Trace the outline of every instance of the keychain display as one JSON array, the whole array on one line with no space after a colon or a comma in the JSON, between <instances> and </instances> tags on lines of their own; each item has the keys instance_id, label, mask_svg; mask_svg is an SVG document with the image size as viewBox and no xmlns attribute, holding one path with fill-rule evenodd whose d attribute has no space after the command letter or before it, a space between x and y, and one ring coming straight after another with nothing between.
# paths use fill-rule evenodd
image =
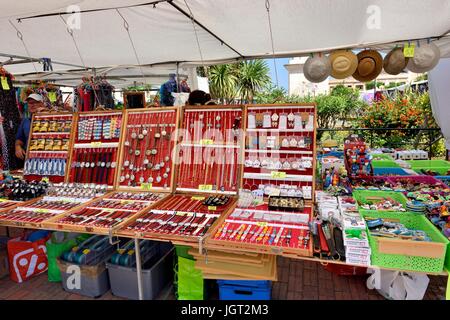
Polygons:
<instances>
[{"instance_id":1,"label":"keychain display","mask_svg":"<svg viewBox=\"0 0 450 320\"><path fill-rule=\"evenodd\" d=\"M175 135L177 123L177 109L151 110L148 109L144 110L128 110L126 114L127 118L126 130L124 135L123 152L122 159L120 165L119 182L119 186L124 186L151 189L155 188L170 189L172 184L172 157L176 139Z\"/></svg>"},{"instance_id":2,"label":"keychain display","mask_svg":"<svg viewBox=\"0 0 450 320\"><path fill-rule=\"evenodd\" d=\"M344 151L345 167L350 178L363 178L369 176L373 176L372 155L370 155L370 151L368 146L362 138L357 135L351 135L346 138L344 145Z\"/></svg>"},{"instance_id":3,"label":"keychain display","mask_svg":"<svg viewBox=\"0 0 450 320\"><path fill-rule=\"evenodd\" d=\"M85 113L79 113L74 146L73 144L72 156L68 180L69 182L107 184L109 187L114 185L117 168L117 164L119 152L119 145L121 136L122 118L123 112L118 112L107 111L93 113L89 112Z\"/></svg>"},{"instance_id":4,"label":"keychain display","mask_svg":"<svg viewBox=\"0 0 450 320\"><path fill-rule=\"evenodd\" d=\"M164 194L155 194L150 192L140 193L116 191L90 203L82 208L68 213L61 217L51 221L46 226L61 229L75 229L82 231L93 232L95 227L107 232L107 230L116 227L144 209L163 198Z\"/></svg>"},{"instance_id":5,"label":"keychain display","mask_svg":"<svg viewBox=\"0 0 450 320\"><path fill-rule=\"evenodd\" d=\"M17 179L15 180L3 183L0 187L0 197L5 198L16 201L27 201L44 195L49 185L46 181L35 181L29 182L22 180Z\"/></svg>"},{"instance_id":6,"label":"keychain display","mask_svg":"<svg viewBox=\"0 0 450 320\"><path fill-rule=\"evenodd\" d=\"M234 194L238 192L238 182L240 178L240 157L242 133L242 109L237 107L225 107L210 109L196 109L184 108L183 125L184 132L178 149L180 158L178 169L177 190L211 192L218 192Z\"/></svg>"},{"instance_id":7,"label":"keychain display","mask_svg":"<svg viewBox=\"0 0 450 320\"><path fill-rule=\"evenodd\" d=\"M59 114L44 114L34 115L32 119L30 137L24 167L24 178L30 181L39 179L46 176L51 182L60 182L64 181L69 153L70 140L73 126L73 115L61 113Z\"/></svg>"},{"instance_id":8,"label":"keychain display","mask_svg":"<svg viewBox=\"0 0 450 320\"><path fill-rule=\"evenodd\" d=\"M144 234L148 233L160 238L170 239L174 236L182 236L184 241L189 241L189 238L196 238L204 236L208 230L219 217L230 208L236 200L225 195L210 197L186 195L180 195L176 194L167 198L156 207L145 213L123 228L124 232L136 234Z\"/></svg>"},{"instance_id":9,"label":"keychain display","mask_svg":"<svg viewBox=\"0 0 450 320\"><path fill-rule=\"evenodd\" d=\"M302 196L306 199L312 199L314 178L315 132L315 105L249 105L247 109L247 130L245 140L245 150L243 182L243 188L253 190L263 190L265 195L283 195L280 185L290 185L288 189L291 195L297 195Z\"/></svg>"}]
</instances>

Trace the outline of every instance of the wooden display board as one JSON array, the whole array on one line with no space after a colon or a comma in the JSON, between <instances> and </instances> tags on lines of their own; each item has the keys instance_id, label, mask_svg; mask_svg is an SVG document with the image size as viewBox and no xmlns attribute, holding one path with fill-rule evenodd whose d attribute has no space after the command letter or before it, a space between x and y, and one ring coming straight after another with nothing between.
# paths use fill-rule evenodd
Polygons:
<instances>
[{"instance_id":1,"label":"wooden display board","mask_svg":"<svg viewBox=\"0 0 450 320\"><path fill-rule=\"evenodd\" d=\"M34 158L57 159L66 159L66 167L64 176L58 176L27 174L24 170L24 179L29 181L36 180L40 178L47 177L52 182L62 182L66 180L69 172L70 156L71 155L75 131L75 124L77 121L77 114L65 112L55 113L46 112L46 113L33 114L30 126L30 134L28 140L25 162L25 166L30 159ZM35 139L44 139L49 138L69 139L68 151L56 150L31 150L31 141ZM66 132L34 132L34 124L38 121L51 121L56 119L63 120L70 120L71 122L70 131Z\"/></svg>"},{"instance_id":2,"label":"wooden display board","mask_svg":"<svg viewBox=\"0 0 450 320\"><path fill-rule=\"evenodd\" d=\"M115 182L115 189L120 190L138 190L154 192L172 192L174 188L175 178L175 164L177 157L176 148L176 144L178 140L178 132L180 117L180 107L163 107L161 108L132 109L125 111L123 123L124 130L123 131L123 137L120 146L120 155L118 163L118 171ZM152 125L146 126L145 120L156 120L157 115L158 116L167 112L175 112L175 126L171 132L170 139L172 147L167 155L170 157L170 173L169 185L166 189L164 186L157 186L157 183L150 183L146 181L140 184L138 180L135 186L131 186L123 185L120 180L121 180L122 174L125 170L123 165L126 157L127 156L126 151L127 146L125 145L129 138L128 135L128 126L130 122L130 115L142 114L142 121L139 125L144 125L147 131L156 130L163 128L164 131L166 127L165 124L160 124L156 126L151 121ZM153 146L148 143L147 150L148 150ZM150 115L149 119L146 119L146 115ZM145 156L146 159L152 156Z\"/></svg>"}]
</instances>

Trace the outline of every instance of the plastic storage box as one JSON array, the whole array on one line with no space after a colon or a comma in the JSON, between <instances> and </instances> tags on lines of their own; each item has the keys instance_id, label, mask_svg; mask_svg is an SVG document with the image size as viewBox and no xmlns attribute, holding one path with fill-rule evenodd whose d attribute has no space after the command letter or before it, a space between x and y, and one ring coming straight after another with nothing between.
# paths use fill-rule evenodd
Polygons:
<instances>
[{"instance_id":1,"label":"plastic storage box","mask_svg":"<svg viewBox=\"0 0 450 320\"><path fill-rule=\"evenodd\" d=\"M404 176L409 175L406 171L401 168L389 167L387 168L374 168L374 175L379 176L399 175L400 175Z\"/></svg>"},{"instance_id":2,"label":"plastic storage box","mask_svg":"<svg viewBox=\"0 0 450 320\"><path fill-rule=\"evenodd\" d=\"M220 300L271 300L271 281L261 281L245 280L239 281L219 280L217 281L219 288L219 296Z\"/></svg>"},{"instance_id":3,"label":"plastic storage box","mask_svg":"<svg viewBox=\"0 0 450 320\"><path fill-rule=\"evenodd\" d=\"M147 300L151 300L158 296L160 292L173 278L173 247L170 245L162 245L153 257L143 264L142 269L143 299ZM139 299L137 276L136 268L126 267L118 265L112 264L108 262L106 265L108 270L112 293L117 296L135 300Z\"/></svg>"},{"instance_id":4,"label":"plastic storage box","mask_svg":"<svg viewBox=\"0 0 450 320\"><path fill-rule=\"evenodd\" d=\"M374 169L377 168L397 168L401 166L396 162L392 160L372 160L372 165Z\"/></svg>"},{"instance_id":5,"label":"plastic storage box","mask_svg":"<svg viewBox=\"0 0 450 320\"><path fill-rule=\"evenodd\" d=\"M411 165L411 169L419 173L423 173L422 170L429 170L437 172L441 175L447 175L447 174L450 170L450 162L443 160L415 160L411 161L407 161L407 163Z\"/></svg>"},{"instance_id":6,"label":"plastic storage box","mask_svg":"<svg viewBox=\"0 0 450 320\"><path fill-rule=\"evenodd\" d=\"M106 260L95 265L90 266L86 265L79 265L59 259L58 257L57 262L61 273L62 283L64 290L73 293L95 298L100 297L110 289L108 274L105 264ZM80 272L80 280L78 283L75 276L78 269Z\"/></svg>"}]
</instances>

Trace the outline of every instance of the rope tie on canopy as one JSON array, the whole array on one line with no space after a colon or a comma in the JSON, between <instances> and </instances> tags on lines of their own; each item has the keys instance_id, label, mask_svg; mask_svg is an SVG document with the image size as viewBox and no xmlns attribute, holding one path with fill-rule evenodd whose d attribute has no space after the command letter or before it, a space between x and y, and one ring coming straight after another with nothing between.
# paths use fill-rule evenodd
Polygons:
<instances>
[{"instance_id":1,"label":"rope tie on canopy","mask_svg":"<svg viewBox=\"0 0 450 320\"><path fill-rule=\"evenodd\" d=\"M202 66L203 69L205 69L203 55L199 39L196 26L195 19L190 7L189 6L186 0L184 0L184 2L189 12L190 17L194 32L196 39L198 49Z\"/></svg>"},{"instance_id":2,"label":"rope tie on canopy","mask_svg":"<svg viewBox=\"0 0 450 320\"><path fill-rule=\"evenodd\" d=\"M11 25L16 31L17 37L19 38L23 45L27 55L31 62L36 73L38 72L27 46L23 38L23 35L19 29L10 21L12 20L8 20Z\"/></svg>"},{"instance_id":3,"label":"rope tie on canopy","mask_svg":"<svg viewBox=\"0 0 450 320\"><path fill-rule=\"evenodd\" d=\"M122 19L123 21L123 26L126 31L131 45L137 62L138 66L142 76L143 82L144 87L146 83L146 78L142 68L140 60L135 46L130 33L129 23L128 22L118 9L116 9L117 12Z\"/></svg>"},{"instance_id":4,"label":"rope tie on canopy","mask_svg":"<svg viewBox=\"0 0 450 320\"><path fill-rule=\"evenodd\" d=\"M269 0L265 0L265 5L267 13L268 22L269 26L270 38L272 51L274 67L276 82L277 87L279 86L278 75L277 67L276 63L274 45L273 34L271 21L270 14L270 4Z\"/></svg>"}]
</instances>

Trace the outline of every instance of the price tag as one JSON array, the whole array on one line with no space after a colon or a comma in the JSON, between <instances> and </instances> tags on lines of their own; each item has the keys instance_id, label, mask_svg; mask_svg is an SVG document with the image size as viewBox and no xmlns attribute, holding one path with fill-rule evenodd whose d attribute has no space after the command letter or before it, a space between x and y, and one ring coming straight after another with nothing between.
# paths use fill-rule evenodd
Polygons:
<instances>
[{"instance_id":1,"label":"price tag","mask_svg":"<svg viewBox=\"0 0 450 320\"><path fill-rule=\"evenodd\" d=\"M44 177L40 180L43 182L49 183L49 178L48 177Z\"/></svg>"},{"instance_id":2,"label":"price tag","mask_svg":"<svg viewBox=\"0 0 450 320\"><path fill-rule=\"evenodd\" d=\"M212 185L199 185L199 190L206 191L212 191L213 189L212 190Z\"/></svg>"},{"instance_id":3,"label":"price tag","mask_svg":"<svg viewBox=\"0 0 450 320\"><path fill-rule=\"evenodd\" d=\"M94 147L101 147L102 146L102 142L91 142L91 146Z\"/></svg>"},{"instance_id":4,"label":"price tag","mask_svg":"<svg viewBox=\"0 0 450 320\"><path fill-rule=\"evenodd\" d=\"M211 211L216 211L217 209L217 207L215 206L208 206L208 210Z\"/></svg>"},{"instance_id":5,"label":"price tag","mask_svg":"<svg viewBox=\"0 0 450 320\"><path fill-rule=\"evenodd\" d=\"M415 57L414 56L415 50L415 44L405 44L403 51L404 55L404 57L411 58Z\"/></svg>"},{"instance_id":6,"label":"price tag","mask_svg":"<svg viewBox=\"0 0 450 320\"><path fill-rule=\"evenodd\" d=\"M135 251L132 249L128 251L127 254L131 256L132 255L133 255Z\"/></svg>"},{"instance_id":7,"label":"price tag","mask_svg":"<svg viewBox=\"0 0 450 320\"><path fill-rule=\"evenodd\" d=\"M120 203L123 204L128 204L132 202L133 201L127 200L121 200Z\"/></svg>"},{"instance_id":8,"label":"price tag","mask_svg":"<svg viewBox=\"0 0 450 320\"><path fill-rule=\"evenodd\" d=\"M48 93L48 97L50 101L51 102L56 102L57 99L56 92L50 92Z\"/></svg>"},{"instance_id":9,"label":"price tag","mask_svg":"<svg viewBox=\"0 0 450 320\"><path fill-rule=\"evenodd\" d=\"M148 191L152 189L152 183L142 183L141 185L141 189L144 190Z\"/></svg>"},{"instance_id":10,"label":"price tag","mask_svg":"<svg viewBox=\"0 0 450 320\"><path fill-rule=\"evenodd\" d=\"M215 142L213 140L209 139L202 139L201 141L200 139L200 144L203 145L211 145Z\"/></svg>"},{"instance_id":11,"label":"price tag","mask_svg":"<svg viewBox=\"0 0 450 320\"><path fill-rule=\"evenodd\" d=\"M81 252L84 254L88 254L90 251L90 249L85 249Z\"/></svg>"},{"instance_id":12,"label":"price tag","mask_svg":"<svg viewBox=\"0 0 450 320\"><path fill-rule=\"evenodd\" d=\"M42 213L47 213L50 212L46 209L39 209L35 212Z\"/></svg>"},{"instance_id":13,"label":"price tag","mask_svg":"<svg viewBox=\"0 0 450 320\"><path fill-rule=\"evenodd\" d=\"M106 208L101 210L104 212L110 212L111 213L116 211L116 209L115 209Z\"/></svg>"},{"instance_id":14,"label":"price tag","mask_svg":"<svg viewBox=\"0 0 450 320\"><path fill-rule=\"evenodd\" d=\"M286 172L271 171L271 177L274 178L286 178Z\"/></svg>"},{"instance_id":15,"label":"price tag","mask_svg":"<svg viewBox=\"0 0 450 320\"><path fill-rule=\"evenodd\" d=\"M6 77L2 76L1 79L1 85L4 91L5 90L10 90L10 88Z\"/></svg>"},{"instance_id":16,"label":"price tag","mask_svg":"<svg viewBox=\"0 0 450 320\"><path fill-rule=\"evenodd\" d=\"M7 199L0 199L0 202L6 202L10 200Z\"/></svg>"},{"instance_id":17,"label":"price tag","mask_svg":"<svg viewBox=\"0 0 450 320\"><path fill-rule=\"evenodd\" d=\"M260 227L264 227L267 226L267 222L257 222L256 225Z\"/></svg>"},{"instance_id":18,"label":"price tag","mask_svg":"<svg viewBox=\"0 0 450 320\"><path fill-rule=\"evenodd\" d=\"M205 197L199 196L194 196L190 199L193 200L201 201L205 199Z\"/></svg>"}]
</instances>

